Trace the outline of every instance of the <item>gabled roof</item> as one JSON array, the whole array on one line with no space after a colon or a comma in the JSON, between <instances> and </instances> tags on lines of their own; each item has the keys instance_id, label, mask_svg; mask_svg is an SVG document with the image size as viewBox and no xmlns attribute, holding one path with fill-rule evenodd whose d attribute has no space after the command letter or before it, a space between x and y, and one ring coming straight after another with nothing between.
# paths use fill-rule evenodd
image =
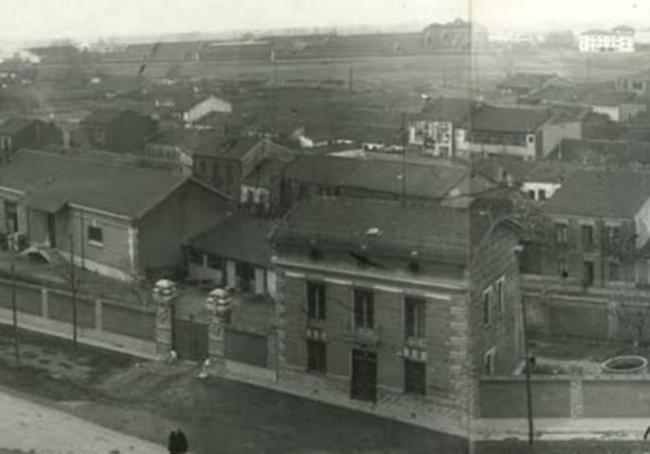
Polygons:
<instances>
[{"instance_id":1,"label":"gabled roof","mask_svg":"<svg viewBox=\"0 0 650 454\"><path fill-rule=\"evenodd\" d=\"M3 121L0 125L0 134L9 136L17 134L25 128L29 127L32 123L39 120L20 117L11 117Z\"/></svg>"},{"instance_id":2,"label":"gabled roof","mask_svg":"<svg viewBox=\"0 0 650 454\"><path fill-rule=\"evenodd\" d=\"M285 174L287 179L307 184L322 186L353 188L382 193L399 195L405 192L408 197L435 198L444 196L464 178L471 171L465 166L450 163L434 162L429 163L415 162L403 162L399 160L371 159L363 159L321 155L303 155L296 158L287 168Z\"/></svg>"},{"instance_id":3,"label":"gabled roof","mask_svg":"<svg viewBox=\"0 0 650 454\"><path fill-rule=\"evenodd\" d=\"M124 114L128 112L134 112L129 110L116 109L112 108L100 108L95 110L81 120L82 123L90 124L105 125L110 124L119 118Z\"/></svg>"},{"instance_id":4,"label":"gabled roof","mask_svg":"<svg viewBox=\"0 0 650 454\"><path fill-rule=\"evenodd\" d=\"M466 126L473 130L503 132L522 133L529 133L534 131L550 120L550 112L548 109L513 107L506 107L483 104L482 106L474 110L472 114L466 121Z\"/></svg>"},{"instance_id":5,"label":"gabled roof","mask_svg":"<svg viewBox=\"0 0 650 454\"><path fill-rule=\"evenodd\" d=\"M630 218L634 216L645 202L650 198L650 173L623 171L595 170L581 170L575 172L571 176L544 206L544 211L549 214L574 215L592 217L621 218Z\"/></svg>"},{"instance_id":6,"label":"gabled roof","mask_svg":"<svg viewBox=\"0 0 650 454\"><path fill-rule=\"evenodd\" d=\"M139 218L160 202L174 190L190 179L189 177L160 170L116 163L105 157L101 160L96 157L66 155L55 153L27 150L21 150L14 155L9 164L0 169L0 186L26 193L25 202L36 208L55 210L66 203L79 205L134 219Z\"/></svg>"},{"instance_id":7,"label":"gabled roof","mask_svg":"<svg viewBox=\"0 0 650 454\"><path fill-rule=\"evenodd\" d=\"M412 118L416 120L441 121L454 123L458 123L463 121L477 105L474 100L463 98L438 98L428 102L420 113L416 114Z\"/></svg>"},{"instance_id":8,"label":"gabled roof","mask_svg":"<svg viewBox=\"0 0 650 454\"><path fill-rule=\"evenodd\" d=\"M265 267L269 267L271 263L272 249L268 238L277 222L274 220L254 218L241 213L237 213L228 217L214 227L190 239L188 244L193 247L216 255Z\"/></svg>"},{"instance_id":9,"label":"gabled roof","mask_svg":"<svg viewBox=\"0 0 650 454\"><path fill-rule=\"evenodd\" d=\"M328 245L337 248L359 252L395 254L408 257L415 251L421 258L443 263L466 264L470 256L472 246L476 246L484 237L490 226L485 216L473 214L468 210L437 205L405 204L400 202L369 199L335 198L314 198L297 204L279 226L273 236L274 243L288 243Z\"/></svg>"}]
</instances>

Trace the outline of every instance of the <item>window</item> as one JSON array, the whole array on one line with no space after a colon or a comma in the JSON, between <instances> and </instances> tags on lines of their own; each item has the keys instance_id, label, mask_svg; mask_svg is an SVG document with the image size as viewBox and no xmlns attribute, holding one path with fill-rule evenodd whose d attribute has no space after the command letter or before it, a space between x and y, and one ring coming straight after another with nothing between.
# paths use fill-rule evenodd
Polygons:
<instances>
[{"instance_id":1,"label":"window","mask_svg":"<svg viewBox=\"0 0 650 454\"><path fill-rule=\"evenodd\" d=\"M10 201L4 201L5 219L5 223L6 233L13 233L17 231L18 226L17 203Z\"/></svg>"},{"instance_id":2,"label":"window","mask_svg":"<svg viewBox=\"0 0 650 454\"><path fill-rule=\"evenodd\" d=\"M546 191L543 189L539 189L537 193L538 195L537 199L540 201L545 201L546 199Z\"/></svg>"},{"instance_id":3,"label":"window","mask_svg":"<svg viewBox=\"0 0 650 454\"><path fill-rule=\"evenodd\" d=\"M103 243L103 231L101 228L94 226L88 226L87 230L88 242L90 243L102 245Z\"/></svg>"},{"instance_id":4,"label":"window","mask_svg":"<svg viewBox=\"0 0 650 454\"><path fill-rule=\"evenodd\" d=\"M490 288L485 290L483 294L483 302L482 300L483 308L483 320L485 325L489 325L491 322L491 299L492 289Z\"/></svg>"},{"instance_id":5,"label":"window","mask_svg":"<svg viewBox=\"0 0 650 454\"><path fill-rule=\"evenodd\" d=\"M530 199L534 200L535 198L535 191L533 190L529 190L528 193Z\"/></svg>"},{"instance_id":6,"label":"window","mask_svg":"<svg viewBox=\"0 0 650 454\"><path fill-rule=\"evenodd\" d=\"M566 244L568 241L568 225L564 223L556 223L555 225L556 241L559 244Z\"/></svg>"},{"instance_id":7,"label":"window","mask_svg":"<svg viewBox=\"0 0 650 454\"><path fill-rule=\"evenodd\" d=\"M311 372L326 373L327 369L327 350L326 343L322 341L312 340L307 340L307 370Z\"/></svg>"},{"instance_id":8,"label":"window","mask_svg":"<svg viewBox=\"0 0 650 454\"><path fill-rule=\"evenodd\" d=\"M422 395L426 395L426 363L422 362L405 359L404 362L404 392L407 394Z\"/></svg>"},{"instance_id":9,"label":"window","mask_svg":"<svg viewBox=\"0 0 650 454\"><path fill-rule=\"evenodd\" d=\"M584 261L583 264L583 282L585 285L589 285L593 284L594 280L594 263L591 261Z\"/></svg>"},{"instance_id":10,"label":"window","mask_svg":"<svg viewBox=\"0 0 650 454\"><path fill-rule=\"evenodd\" d=\"M558 262L558 272L561 277L565 278L569 276L567 263L565 259L559 259Z\"/></svg>"},{"instance_id":11,"label":"window","mask_svg":"<svg viewBox=\"0 0 650 454\"><path fill-rule=\"evenodd\" d=\"M213 163L212 166L212 181L216 184L218 184L220 180L220 171L219 164L217 163Z\"/></svg>"},{"instance_id":12,"label":"window","mask_svg":"<svg viewBox=\"0 0 650 454\"><path fill-rule=\"evenodd\" d=\"M355 289L354 292L354 322L355 328L361 328L372 329L374 325L374 296L372 292L367 290Z\"/></svg>"},{"instance_id":13,"label":"window","mask_svg":"<svg viewBox=\"0 0 650 454\"><path fill-rule=\"evenodd\" d=\"M484 356L484 374L487 375L493 375L494 373L494 364L495 350L496 349L492 348L486 352Z\"/></svg>"},{"instance_id":14,"label":"window","mask_svg":"<svg viewBox=\"0 0 650 454\"><path fill-rule=\"evenodd\" d=\"M196 249L192 248L189 248L188 251L189 262L192 264L203 266L204 264L204 254L200 251Z\"/></svg>"},{"instance_id":15,"label":"window","mask_svg":"<svg viewBox=\"0 0 650 454\"><path fill-rule=\"evenodd\" d=\"M620 227L616 226L607 226L606 229L606 234L608 243L612 246L616 246L619 241L620 235Z\"/></svg>"},{"instance_id":16,"label":"window","mask_svg":"<svg viewBox=\"0 0 650 454\"><path fill-rule=\"evenodd\" d=\"M505 310L505 301L506 297L505 292L505 277L502 277L497 281L496 286L497 308L502 314Z\"/></svg>"},{"instance_id":17,"label":"window","mask_svg":"<svg viewBox=\"0 0 650 454\"><path fill-rule=\"evenodd\" d=\"M528 135L527 137L527 141L529 144L533 144L535 141L535 136L533 135Z\"/></svg>"},{"instance_id":18,"label":"window","mask_svg":"<svg viewBox=\"0 0 650 454\"><path fill-rule=\"evenodd\" d=\"M618 262L614 261L610 261L609 264L609 281L619 281L620 279L620 265Z\"/></svg>"},{"instance_id":19,"label":"window","mask_svg":"<svg viewBox=\"0 0 650 454\"><path fill-rule=\"evenodd\" d=\"M416 338L420 339L425 337L426 327L426 318L425 320L426 310L425 302L423 299L407 296L405 299L405 333L407 338Z\"/></svg>"},{"instance_id":20,"label":"window","mask_svg":"<svg viewBox=\"0 0 650 454\"><path fill-rule=\"evenodd\" d=\"M206 255L207 263L207 267L214 269L220 270L224 268L224 259L221 257L217 255L211 253L207 253Z\"/></svg>"},{"instance_id":21,"label":"window","mask_svg":"<svg viewBox=\"0 0 650 454\"><path fill-rule=\"evenodd\" d=\"M582 245L584 250L591 250L593 247L593 226L589 225L581 225L581 231Z\"/></svg>"},{"instance_id":22,"label":"window","mask_svg":"<svg viewBox=\"0 0 650 454\"><path fill-rule=\"evenodd\" d=\"M309 319L320 320L325 320L326 316L325 289L325 284L314 282L307 282L307 295L308 315Z\"/></svg>"}]
</instances>

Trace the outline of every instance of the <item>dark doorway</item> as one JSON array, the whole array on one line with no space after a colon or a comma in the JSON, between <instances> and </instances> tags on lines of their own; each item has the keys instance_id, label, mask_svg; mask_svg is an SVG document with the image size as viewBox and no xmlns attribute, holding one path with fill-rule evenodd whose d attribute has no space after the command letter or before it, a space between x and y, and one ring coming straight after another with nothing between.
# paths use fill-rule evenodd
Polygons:
<instances>
[{"instance_id":1,"label":"dark doorway","mask_svg":"<svg viewBox=\"0 0 650 454\"><path fill-rule=\"evenodd\" d=\"M354 399L372 402L376 402L377 386L377 358L376 353L364 350L353 349L352 352L352 370L351 397Z\"/></svg>"},{"instance_id":2,"label":"dark doorway","mask_svg":"<svg viewBox=\"0 0 650 454\"><path fill-rule=\"evenodd\" d=\"M56 218L54 214L48 212L47 217L47 228L50 246L53 248L57 246L56 237Z\"/></svg>"},{"instance_id":3,"label":"dark doorway","mask_svg":"<svg viewBox=\"0 0 650 454\"><path fill-rule=\"evenodd\" d=\"M594 281L594 263L591 261L584 261L583 266L583 283L586 285L592 285Z\"/></svg>"}]
</instances>

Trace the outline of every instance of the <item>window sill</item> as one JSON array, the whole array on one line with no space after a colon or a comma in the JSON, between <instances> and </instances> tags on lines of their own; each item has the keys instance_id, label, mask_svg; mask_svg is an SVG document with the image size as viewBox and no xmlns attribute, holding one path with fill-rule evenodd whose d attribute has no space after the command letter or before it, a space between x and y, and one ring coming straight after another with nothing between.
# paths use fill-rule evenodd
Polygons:
<instances>
[{"instance_id":1,"label":"window sill","mask_svg":"<svg viewBox=\"0 0 650 454\"><path fill-rule=\"evenodd\" d=\"M95 247L102 248L103 248L104 244L103 243L91 240L88 240L88 244Z\"/></svg>"}]
</instances>

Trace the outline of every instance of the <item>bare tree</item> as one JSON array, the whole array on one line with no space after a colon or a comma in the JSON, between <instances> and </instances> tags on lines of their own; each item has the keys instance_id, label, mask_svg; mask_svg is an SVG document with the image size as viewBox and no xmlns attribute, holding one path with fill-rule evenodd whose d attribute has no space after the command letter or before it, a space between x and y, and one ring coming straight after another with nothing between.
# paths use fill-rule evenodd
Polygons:
<instances>
[{"instance_id":1,"label":"bare tree","mask_svg":"<svg viewBox=\"0 0 650 454\"><path fill-rule=\"evenodd\" d=\"M626 302L615 303L613 310L617 319L626 329L632 340L632 344L635 351L640 347L645 346L645 335L646 331L650 325L650 305Z\"/></svg>"}]
</instances>

